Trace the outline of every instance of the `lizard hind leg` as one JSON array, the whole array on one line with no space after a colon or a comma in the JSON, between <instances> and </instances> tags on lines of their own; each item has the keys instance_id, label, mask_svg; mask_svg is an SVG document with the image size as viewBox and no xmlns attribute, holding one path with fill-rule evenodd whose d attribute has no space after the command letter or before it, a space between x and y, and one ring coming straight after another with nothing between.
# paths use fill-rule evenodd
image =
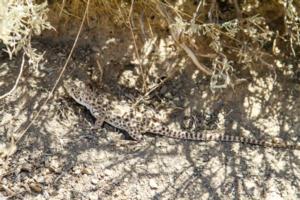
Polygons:
<instances>
[{"instance_id":1,"label":"lizard hind leg","mask_svg":"<svg viewBox=\"0 0 300 200\"><path fill-rule=\"evenodd\" d=\"M145 140L143 138L143 133L142 133L137 129L133 128L129 128L125 130L127 131L127 132L131 138L138 142Z\"/></svg>"},{"instance_id":2,"label":"lizard hind leg","mask_svg":"<svg viewBox=\"0 0 300 200\"><path fill-rule=\"evenodd\" d=\"M132 139L133 139L139 142L144 140L143 136L141 136L143 135L137 132L131 132L133 131L129 132L128 133Z\"/></svg>"},{"instance_id":3,"label":"lizard hind leg","mask_svg":"<svg viewBox=\"0 0 300 200\"><path fill-rule=\"evenodd\" d=\"M102 127L105 120L104 117L100 117L102 118L97 118L94 125L93 125L92 129L97 129Z\"/></svg>"}]
</instances>

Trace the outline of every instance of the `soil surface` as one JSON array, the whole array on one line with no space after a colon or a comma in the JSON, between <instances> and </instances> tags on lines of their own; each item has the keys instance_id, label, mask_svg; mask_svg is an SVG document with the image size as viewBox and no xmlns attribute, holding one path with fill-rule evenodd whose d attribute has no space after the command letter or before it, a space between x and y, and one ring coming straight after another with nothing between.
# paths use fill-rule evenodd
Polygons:
<instances>
[{"instance_id":1,"label":"soil surface","mask_svg":"<svg viewBox=\"0 0 300 200\"><path fill-rule=\"evenodd\" d=\"M258 139L278 138L285 141L299 143L300 129L300 79L266 69L255 69L249 74L241 71L239 76L248 80L235 87L214 91L209 88L210 79L199 72L189 60L183 66L176 60L179 55L172 52L172 46L167 46L169 54L164 55L155 46L151 56L156 58L156 65L149 60L143 70L132 56L134 49L125 38L131 38L129 33L121 39L99 40L93 43L82 41L77 46L61 82L49 102L35 122L18 145L18 150L14 155L0 162L0 199L92 199L270 199L300 199L300 151L294 150L264 148L247 144L186 141L152 135L145 136L145 143L136 143L129 138L128 134L106 124L102 129L93 130L92 126L95 120L85 108L75 103L66 93L62 86L64 80L83 81L97 90L104 90L121 99L132 102L139 100L139 104L162 113L163 123L182 129L196 131L211 129L224 128L226 134L242 136ZM12 94L0 102L0 143L9 143L11 137L17 138L42 105L58 76L71 48L72 42L44 39L34 40L33 47L45 52L46 61L41 63L37 69L25 66L20 83ZM0 58L0 90L2 95L12 87L19 71L21 56L10 61L3 52ZM144 99L143 94L155 87ZM161 62L159 57L165 57Z\"/></svg>"}]
</instances>

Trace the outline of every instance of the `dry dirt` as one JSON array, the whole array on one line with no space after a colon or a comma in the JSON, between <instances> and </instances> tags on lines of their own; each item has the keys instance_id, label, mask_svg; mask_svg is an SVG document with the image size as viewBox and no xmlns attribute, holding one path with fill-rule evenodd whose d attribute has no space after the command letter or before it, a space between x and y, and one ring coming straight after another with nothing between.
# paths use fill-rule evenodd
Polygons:
<instances>
[{"instance_id":1,"label":"dry dirt","mask_svg":"<svg viewBox=\"0 0 300 200\"><path fill-rule=\"evenodd\" d=\"M12 156L0 162L0 199L82 199L241 199L300 199L300 151L295 150L273 149L235 143L201 142L185 141L151 135L146 136L146 142L136 145L125 133L107 125L98 130L91 129L94 120L87 110L68 97L60 84L47 106L18 146L18 151ZM195 130L225 128L226 134L241 135L257 139L277 137L288 142L299 142L300 131L300 83L299 78L277 73L267 69L257 69L251 74L242 72L238 75L248 80L237 87L212 92L209 87L209 78L202 75L189 61L169 79L166 72L176 60L176 54L170 54L157 66L148 65L150 71L147 75L148 89L164 80L142 103L152 109L168 111L164 123L170 123L178 128ZM142 81L139 65L134 62L131 56L134 50L125 39L119 38L88 43L84 39L77 46L63 79L82 80L99 89L100 87L123 99L134 101L142 95ZM10 136L19 137L21 131L31 120L41 106L58 75L71 47L71 42L44 39L34 40L34 46L41 51L46 51L45 56L46 60L36 69L26 67L20 83L12 95L0 102L0 143L8 142ZM19 70L20 57L9 61L5 54L1 54L0 81L1 95L11 88Z\"/></svg>"}]
</instances>

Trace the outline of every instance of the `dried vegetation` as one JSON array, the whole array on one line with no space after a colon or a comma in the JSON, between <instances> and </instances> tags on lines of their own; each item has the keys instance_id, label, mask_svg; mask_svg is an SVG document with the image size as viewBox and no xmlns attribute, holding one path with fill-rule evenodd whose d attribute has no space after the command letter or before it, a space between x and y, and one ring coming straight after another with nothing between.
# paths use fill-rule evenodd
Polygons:
<instances>
[{"instance_id":1,"label":"dried vegetation","mask_svg":"<svg viewBox=\"0 0 300 200\"><path fill-rule=\"evenodd\" d=\"M105 13L108 17L104 21L108 20L116 26L126 26L132 33L136 49L135 53L142 65L142 49L155 37L166 39L171 36L176 43L178 51L183 51L182 59L188 57L202 73L211 77L211 89L225 88L240 81L238 74L241 70L255 70L259 67L270 69L271 74L275 71L294 75L299 67L293 61L298 56L300 40L299 31L299 20L300 5L298 1L278 0L261 1L257 0L223 0L177 1L173 2L169 1L105 1L101 1L91 1L87 19L87 26L93 28L103 26L104 22L102 17ZM53 9L60 12L61 19L66 25L76 19L80 20L83 10L86 5L84 1L66 1L52 4ZM146 74L148 66L142 66ZM166 30L164 36L160 30Z\"/></svg>"},{"instance_id":2,"label":"dried vegetation","mask_svg":"<svg viewBox=\"0 0 300 200\"><path fill-rule=\"evenodd\" d=\"M188 57L203 74L211 76L211 89L224 88L235 84L235 80L240 80L238 76L240 69L255 69L259 66L285 73L293 74L298 70L298 66L290 61L297 57L300 42L299 11L300 4L296 1L280 0L261 1L257 0L226 0L177 1L173 2L167 1L128 1L120 0L102 1L91 1L87 12L86 26L91 29L97 29L106 23L121 27L126 26L131 32L136 56L141 68L141 76L146 76L148 66L144 66L142 59L151 59L149 43L158 43L154 38L167 38L171 36L176 43L178 51L186 52L181 59ZM0 27L0 39L6 47L6 51L10 57L22 49L29 59L29 63L36 66L42 58L42 54L35 51L31 46L30 42L33 35L39 35L43 29L51 29L47 16L48 8L46 3L39 4L26 1L16 0L12 1L3 1L1 6ZM86 1L72 1L64 0L60 2L51 1L49 18L60 33L66 26L70 28L79 23L82 18ZM164 36L159 30L166 30ZM107 18L103 19L104 14Z\"/></svg>"},{"instance_id":3,"label":"dried vegetation","mask_svg":"<svg viewBox=\"0 0 300 200\"><path fill-rule=\"evenodd\" d=\"M102 34L101 30L111 26L112 32L119 29L127 31L128 48L127 54L132 65L138 66L136 75L139 81L128 84L138 90L141 96L136 100L136 104L140 103L152 92L173 78L173 74L182 72L192 65L195 76L208 76L210 89L214 92L219 92L251 79L255 81L260 71L269 72L276 79L278 74L300 85L299 47L300 43L300 3L296 0L199 0L192 1L186 0L181 1L137 0L99 0L95 1L72 0L50 1L46 3L42 1L18 0L5 0L0 2L0 59L6 55L11 59L19 53L24 54L15 83L8 83L14 86L7 92L0 91L0 100L4 99L13 93L19 81L25 66L26 67L37 71L45 52L38 52L32 45L32 37L74 38L82 22L84 23L79 40L94 42L95 35ZM9 157L16 152L19 140L38 117L53 93L68 64L70 54L51 90L45 101L34 108L41 108L36 112L29 112L28 117L30 122L28 126L12 133L21 137L9 139L5 138L6 142L2 142L2 134L0 140L0 158ZM31 183L29 190L41 193L40 188ZM107 36L105 45L111 43L117 43L115 38ZM103 68L98 58L95 66L99 68L102 76ZM165 70L166 79L160 79L160 70ZM298 105L290 106L290 114L299 107ZM0 87L7 84L7 80L3 78L0 82ZM0 160L2 170L9 168L11 166L2 164ZM273 109L275 114L283 112L279 109ZM251 99L245 99L246 104L252 104ZM6 193L11 193L7 188L1 186ZM265 121L261 124L265 124L270 120L262 117ZM296 124L298 119L292 120L291 124ZM275 95L264 96L263 100ZM0 70L6 66L1 63ZM159 78L160 84L153 80ZM265 90L264 83L260 90ZM266 114L271 113L266 108ZM0 179L7 174L0 175ZM121 57L116 54L116 59ZM134 80L133 74L129 75ZM168 87L161 90L167 91ZM291 99L288 104L293 104ZM253 89L254 93L259 90ZM30 116L35 113L34 117ZM82 143L81 139L78 144Z\"/></svg>"}]
</instances>

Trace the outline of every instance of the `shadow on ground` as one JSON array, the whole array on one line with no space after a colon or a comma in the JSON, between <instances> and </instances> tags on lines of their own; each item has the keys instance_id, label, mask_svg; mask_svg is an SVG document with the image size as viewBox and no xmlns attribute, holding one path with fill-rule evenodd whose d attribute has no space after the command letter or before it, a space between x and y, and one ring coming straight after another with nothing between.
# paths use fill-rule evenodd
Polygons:
<instances>
[{"instance_id":1,"label":"shadow on ground","mask_svg":"<svg viewBox=\"0 0 300 200\"><path fill-rule=\"evenodd\" d=\"M300 198L298 190L300 186L299 151L265 148L235 143L200 142L177 140L149 135L144 143L136 144L125 136L126 134L108 126L100 130L90 130L93 120L87 110L73 102L60 87L42 114L22 142L18 152L2 164L1 189L3 196L11 195L13 199L31 198L72 199L226 199L255 199L270 198L295 199ZM159 88L152 96L153 101L179 107L170 116L169 122L176 123L176 119L184 119L188 109L210 116L215 115L214 125L224 125L227 134L241 135L259 139L278 137L286 141L299 143L300 115L300 99L296 86L300 81L277 73L277 78L264 74L235 88L213 93L209 90L209 80L200 77L196 81L187 70L176 75L174 79L163 84L168 90ZM48 62L42 65L37 71L28 69L24 70L24 77L14 95L0 105L1 111L1 136L4 141L8 129L17 135L17 128L25 126L30 121L51 87L66 56L67 50L59 46L50 48L46 54ZM92 52L89 46L77 49L64 78L87 80L97 73L91 57ZM117 83L124 69L121 63L113 62L114 76L104 70L104 82L117 94L125 96L124 92L132 89L121 87ZM135 71L136 66L134 65L125 69ZM13 69L13 74L7 80L13 78L17 71ZM204 117L202 125L206 123L208 117ZM131 95L138 96L139 91ZM0 87L8 88L7 84Z\"/></svg>"}]
</instances>

